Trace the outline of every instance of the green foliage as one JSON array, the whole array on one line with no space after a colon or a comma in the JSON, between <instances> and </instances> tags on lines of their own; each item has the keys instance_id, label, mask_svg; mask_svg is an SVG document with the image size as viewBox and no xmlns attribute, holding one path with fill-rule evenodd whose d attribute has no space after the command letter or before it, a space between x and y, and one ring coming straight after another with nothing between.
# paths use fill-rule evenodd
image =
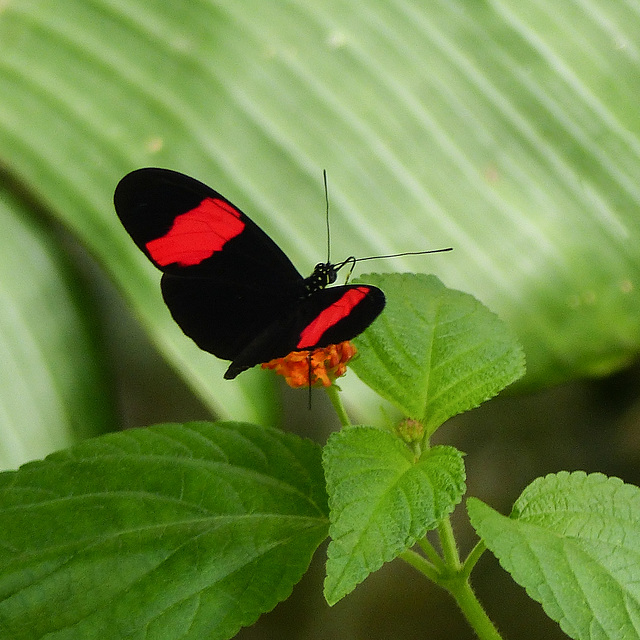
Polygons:
<instances>
[{"instance_id":1,"label":"green foliage","mask_svg":"<svg viewBox=\"0 0 640 640\"><path fill-rule=\"evenodd\" d=\"M182 425L165 425L103 436L0 476L0 638L31 640L45 636L60 639L92 639L136 637L212 639L232 637L240 626L248 624L286 597L306 569L312 554L327 532L326 498L318 445L287 434L243 423L190 423Z\"/></svg>"},{"instance_id":2,"label":"green foliage","mask_svg":"<svg viewBox=\"0 0 640 640\"><path fill-rule=\"evenodd\" d=\"M57 244L54 232L36 219L27 208L8 191L5 185L0 185L0 379L0 469L14 468L31 459L71 445L79 438L93 436L116 426L115 412L108 393L109 381L104 368L104 355L94 318L96 306L79 274Z\"/></svg>"},{"instance_id":3,"label":"green foliage","mask_svg":"<svg viewBox=\"0 0 640 640\"><path fill-rule=\"evenodd\" d=\"M592 474L563 472L537 479L527 487L515 504L511 515L508 519L476 499L468 500L468 509L473 525L487 546L531 597L542 603L547 614L559 623L567 635L577 640L619 640L637 638L640 634L640 592L639 569L640 547L640 489L597 473Z\"/></svg>"},{"instance_id":4,"label":"green foliage","mask_svg":"<svg viewBox=\"0 0 640 640\"><path fill-rule=\"evenodd\" d=\"M500 320L470 296L446 289L433 277L403 275L367 278L389 291L387 311L361 339L359 370L366 376L378 369L372 380L401 407L406 400L401 374L420 401L422 422L412 417L389 431L369 426L349 426L332 435L324 448L293 435L247 423L194 423L155 426L96 438L0 475L0 636L27 640L48 636L66 640L152 636L164 640L180 638L224 640L287 597L308 566L312 554L329 532L325 598L334 605L384 563L400 557L451 593L480 638L498 640L499 635L475 598L467 580L484 546L478 545L465 561L460 559L448 518L466 490L463 454L450 446L430 447L429 438L445 416L468 409L513 380L523 369L522 350ZM636 567L640 549L640 489L602 475L566 472L536 480L517 500L511 517L502 516L473 497L468 500L469 517L485 545L573 639L584 640L630 638L640 630L640 594ZM437 529L439 552L425 536ZM419 336L414 344L405 338L410 333ZM418 543L423 553L410 549Z\"/></svg>"},{"instance_id":5,"label":"green foliage","mask_svg":"<svg viewBox=\"0 0 640 640\"><path fill-rule=\"evenodd\" d=\"M340 258L453 246L452 254L387 262L383 269L434 272L449 285L471 293L506 320L526 347L529 385L611 371L636 356L640 343L638 267L640 261L638 72L634 46L640 32L640 15L627 3L559 3L551 13L544 1L434 3L370 0L366 3L237 1L173 0L37 0L3 3L0 18L0 162L17 196L16 213L38 201L93 254L124 296L160 350L204 401L221 416L274 424L277 402L269 377L244 374L233 384L211 384L226 366L198 350L173 324L158 292L158 277L117 222L112 205L113 188L125 173L141 166L166 166L201 178L238 204L281 244L304 274L325 256L321 170L328 170L333 224L333 256ZM94 388L95 396L110 393L103 387ZM11 401L0 386L0 402ZM28 375L28 361L18 365Z\"/></svg>"},{"instance_id":6,"label":"green foliage","mask_svg":"<svg viewBox=\"0 0 640 640\"><path fill-rule=\"evenodd\" d=\"M404 554L429 531L441 525L461 499L466 485L462 454L450 446L429 447L429 434L416 420L393 432L365 426L347 428L329 438L321 463L319 446L295 436L245 423L166 425L114 434L91 440L0 476L0 576L0 631L11 637L28 639L55 632L58 639L138 636L145 629L159 638L227 638L288 595L328 530L324 470L330 502L330 536L325 589L327 601L333 605L382 564ZM455 405L466 408L478 400L478 387L492 388L514 374L510 363L522 360L519 346L512 340L502 366L484 367L472 380L486 380L486 385L457 385ZM385 344L403 327L420 332L421 325L399 297L391 295L388 302L389 319L376 330ZM408 297L421 300L423 279L404 275L389 280ZM467 316L471 298L454 291L448 305L449 317ZM485 340L492 329L499 343L506 345L504 328L491 313L492 326L478 331ZM435 362L421 357L415 373L420 380L431 379L421 373ZM372 350L364 349L360 359L364 368L371 367ZM482 325L483 317L472 300L470 316ZM433 331L429 317L423 317L422 331ZM458 332L453 332L448 344L453 348ZM64 607L58 605L59 593L65 593ZM442 304L441 284L435 297ZM432 353L430 343L418 343ZM474 321L467 322L467 330L473 331Z\"/></svg>"},{"instance_id":7,"label":"green foliage","mask_svg":"<svg viewBox=\"0 0 640 640\"><path fill-rule=\"evenodd\" d=\"M512 333L500 319L470 295L446 288L435 276L408 274L373 275L364 276L361 280L379 286L387 295L387 309L369 330L355 340L360 356L352 365L358 376L372 388L400 408L405 415L423 421L429 434L452 416L477 406L523 375L524 371L524 355Z\"/></svg>"},{"instance_id":8,"label":"green foliage","mask_svg":"<svg viewBox=\"0 0 640 640\"><path fill-rule=\"evenodd\" d=\"M114 186L126 171L145 165L167 166L196 176L229 196L277 240L304 273L325 256L321 169L330 173L334 257L339 258L455 246L446 256L403 259L401 268L436 272L449 285L468 291L499 314L526 347L530 387L612 371L636 357L640 343L640 189L640 119L637 111L639 15L631 3L547 3L536 0L469 3L304 2L137 0L36 0L2 3L0 20L0 162L8 191L1 194L2 377L0 404L5 449L25 459L102 429L111 422L113 404L94 330L99 321L62 256L60 236L31 219L44 213L75 236L102 265L166 357L210 407L225 415L271 425L278 411L271 376L249 371L233 383L216 382L226 365L197 350L172 322L158 291L159 278L116 221L111 202ZM0 477L0 638L226 638L286 597L329 528L319 446L252 424L162 426L98 439ZM499 638L467 583L483 544L461 560L447 515L460 499L464 480L461 454L448 447L430 448L429 438L444 420L489 398L523 373L522 350L493 315L467 294L445 290L434 277L375 276L388 294L389 309L360 341L360 360L353 366L365 381L415 421L385 432L366 425L332 436L323 456L332 508L327 597L333 603L383 563L398 555L453 595L481 639ZM601 475L561 474L533 482L507 519L472 498L468 512L487 546L573 638L624 639L638 637L637 489ZM423 535L435 527L440 551Z\"/></svg>"},{"instance_id":9,"label":"green foliage","mask_svg":"<svg viewBox=\"0 0 640 640\"><path fill-rule=\"evenodd\" d=\"M334 604L385 562L391 560L413 545L452 511L461 499L465 489L465 472L461 453L452 447L439 446L426 451L417 459L403 442L391 433L370 427L352 427L332 435L324 449L323 459L331 510L330 544L328 549L327 576L325 583L325 595L329 604Z\"/></svg>"}]
</instances>

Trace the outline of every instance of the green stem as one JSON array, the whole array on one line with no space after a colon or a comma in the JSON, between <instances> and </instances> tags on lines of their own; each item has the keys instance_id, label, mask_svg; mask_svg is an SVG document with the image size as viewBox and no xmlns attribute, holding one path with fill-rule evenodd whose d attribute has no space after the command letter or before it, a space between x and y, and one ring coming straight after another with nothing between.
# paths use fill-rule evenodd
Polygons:
<instances>
[{"instance_id":1,"label":"green stem","mask_svg":"<svg viewBox=\"0 0 640 640\"><path fill-rule=\"evenodd\" d=\"M423 551L427 557L436 568L441 572L446 571L447 567L444 562L442 558L437 551L429 541L426 537L418 541L418 543Z\"/></svg>"},{"instance_id":2,"label":"green stem","mask_svg":"<svg viewBox=\"0 0 640 640\"><path fill-rule=\"evenodd\" d=\"M403 552L398 556L410 565L434 582L437 583L440 576L439 571L426 559L421 555L410 549Z\"/></svg>"},{"instance_id":3,"label":"green stem","mask_svg":"<svg viewBox=\"0 0 640 640\"><path fill-rule=\"evenodd\" d=\"M351 426L351 423L342 402L338 387L334 384L327 387L325 389L343 427Z\"/></svg>"},{"instance_id":4,"label":"green stem","mask_svg":"<svg viewBox=\"0 0 640 640\"><path fill-rule=\"evenodd\" d=\"M461 564L452 526L449 518L445 518L438 526L438 531L443 554L446 563L450 569L456 572L460 570Z\"/></svg>"},{"instance_id":5,"label":"green stem","mask_svg":"<svg viewBox=\"0 0 640 640\"><path fill-rule=\"evenodd\" d=\"M449 518L445 518L438 527L438 531L444 559L449 569L449 576L439 583L450 592L470 625L481 640L502 640L500 635L481 605L474 593L469 582L469 573L484 548L477 544L464 565L461 562L452 526Z\"/></svg>"},{"instance_id":6,"label":"green stem","mask_svg":"<svg viewBox=\"0 0 640 640\"><path fill-rule=\"evenodd\" d=\"M485 544L481 541L479 541L469 554L464 562L463 567L463 575L468 578L475 565L482 555L486 549Z\"/></svg>"},{"instance_id":7,"label":"green stem","mask_svg":"<svg viewBox=\"0 0 640 640\"><path fill-rule=\"evenodd\" d=\"M445 589L452 595L465 618L480 640L502 640L500 635L477 598L469 582L469 574L485 548L483 543L478 543L468 556L465 562L461 563L458 550L450 520L446 518L438 526L442 558L426 538L419 542L427 558L411 550L403 552L400 557L435 583Z\"/></svg>"},{"instance_id":8,"label":"green stem","mask_svg":"<svg viewBox=\"0 0 640 640\"><path fill-rule=\"evenodd\" d=\"M502 640L501 636L486 613L484 609L478 600L467 579L462 579L458 581L453 581L447 585L447 588L456 601L462 613L476 633L480 640Z\"/></svg>"}]
</instances>

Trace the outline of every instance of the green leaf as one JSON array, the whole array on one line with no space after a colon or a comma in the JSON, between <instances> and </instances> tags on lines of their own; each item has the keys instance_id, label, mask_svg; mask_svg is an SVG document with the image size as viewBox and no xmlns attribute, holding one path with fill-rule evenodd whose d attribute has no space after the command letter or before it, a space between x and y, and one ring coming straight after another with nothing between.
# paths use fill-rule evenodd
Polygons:
<instances>
[{"instance_id":1,"label":"green leaf","mask_svg":"<svg viewBox=\"0 0 640 640\"><path fill-rule=\"evenodd\" d=\"M547 615L559 623L565 633L576 640L616 640L636 638L640 635L640 489L604 475L563 472L534 480L517 501L510 519L501 515L477 499L468 499L468 509L472 523L483 540L517 582L526 588L528 594L543 605Z\"/></svg>"},{"instance_id":2,"label":"green leaf","mask_svg":"<svg viewBox=\"0 0 640 640\"><path fill-rule=\"evenodd\" d=\"M42 457L55 450L69 446L81 439L113 428L115 421L114 398L104 370L103 352L97 330L97 310L82 281L60 249L56 235L29 215L24 206L1 185L0 191L0 343L0 469L14 468L31 459Z\"/></svg>"},{"instance_id":3,"label":"green leaf","mask_svg":"<svg viewBox=\"0 0 640 640\"><path fill-rule=\"evenodd\" d=\"M408 416L423 421L429 434L450 417L474 407L493 396L524 373L524 356L517 340L501 320L470 295L446 288L435 276L408 274L369 274L361 279L386 291L387 305L383 313L368 330L354 341L359 349L359 356L352 365L358 376L381 395L396 405Z\"/></svg>"},{"instance_id":4,"label":"green leaf","mask_svg":"<svg viewBox=\"0 0 640 640\"><path fill-rule=\"evenodd\" d=\"M324 449L323 458L331 511L330 543L328 549L327 574L325 582L325 596L329 604L334 604L374 571L411 546L450 513L461 499L465 489L465 473L461 453L451 447L439 446L426 451L417 461L409 449L391 433L370 427L350 427L332 435Z\"/></svg>"},{"instance_id":5,"label":"green leaf","mask_svg":"<svg viewBox=\"0 0 640 640\"><path fill-rule=\"evenodd\" d=\"M183 425L164 425L103 436L0 476L0 636L20 640L48 637L58 640L141 638L226 639L289 595L327 531L326 497L318 445L289 434L241 423L190 423Z\"/></svg>"}]
</instances>

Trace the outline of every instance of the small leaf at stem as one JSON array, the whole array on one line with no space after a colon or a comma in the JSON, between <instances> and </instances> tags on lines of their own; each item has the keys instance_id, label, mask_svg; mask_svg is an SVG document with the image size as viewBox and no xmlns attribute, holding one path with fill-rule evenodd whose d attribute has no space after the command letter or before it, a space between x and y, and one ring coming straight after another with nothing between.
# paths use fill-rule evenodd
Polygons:
<instances>
[{"instance_id":1,"label":"small leaf at stem","mask_svg":"<svg viewBox=\"0 0 640 640\"><path fill-rule=\"evenodd\" d=\"M334 604L350 591L369 574L410 547L449 514L460 500L465 490L465 476L462 454L452 447L438 446L425 452L416 460L413 453L399 438L388 432L371 427L362 426L348 428L332 435L324 451L323 458L331 511L330 545L328 549L327 576L325 582L325 596L329 604Z\"/></svg>"}]
</instances>

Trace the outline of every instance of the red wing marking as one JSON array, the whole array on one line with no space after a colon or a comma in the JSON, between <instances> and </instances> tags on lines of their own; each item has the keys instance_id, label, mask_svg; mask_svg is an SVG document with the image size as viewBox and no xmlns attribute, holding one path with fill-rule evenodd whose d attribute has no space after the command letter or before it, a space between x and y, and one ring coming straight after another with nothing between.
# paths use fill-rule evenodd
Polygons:
<instances>
[{"instance_id":1,"label":"red wing marking","mask_svg":"<svg viewBox=\"0 0 640 640\"><path fill-rule=\"evenodd\" d=\"M365 298L369 291L369 287L358 287L347 291L335 302L325 309L310 323L304 328L300 335L300 339L295 348L306 349L315 346L320 340L323 334L330 328L349 315L356 306Z\"/></svg>"},{"instance_id":2,"label":"red wing marking","mask_svg":"<svg viewBox=\"0 0 640 640\"><path fill-rule=\"evenodd\" d=\"M200 263L222 249L226 242L242 233L245 224L241 219L241 213L228 203L218 199L205 198L198 206L176 217L170 230L163 236L147 243L146 247L154 261L162 267L174 263L180 266L192 266Z\"/></svg>"}]
</instances>

